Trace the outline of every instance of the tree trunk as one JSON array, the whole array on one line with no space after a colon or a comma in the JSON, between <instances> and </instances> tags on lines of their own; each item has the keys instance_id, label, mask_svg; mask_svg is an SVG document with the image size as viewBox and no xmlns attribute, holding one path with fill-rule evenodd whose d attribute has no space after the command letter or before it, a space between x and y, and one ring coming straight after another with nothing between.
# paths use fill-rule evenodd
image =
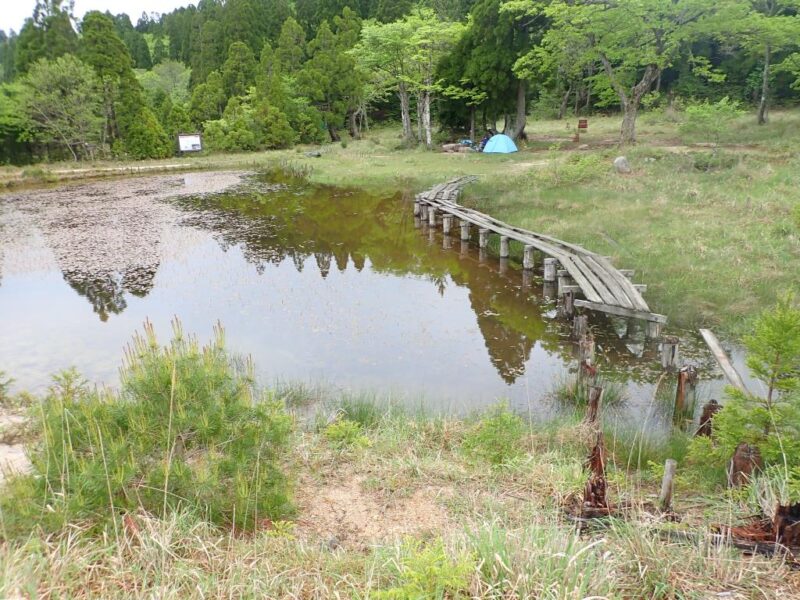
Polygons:
<instances>
[{"instance_id":1,"label":"tree trunk","mask_svg":"<svg viewBox=\"0 0 800 600\"><path fill-rule=\"evenodd\" d=\"M417 136L419 140L423 140L423 106L422 93L418 93L417 96Z\"/></svg>"},{"instance_id":2,"label":"tree trunk","mask_svg":"<svg viewBox=\"0 0 800 600\"><path fill-rule=\"evenodd\" d=\"M476 113L476 108L473 104L470 108L470 131L469 136L470 140L475 141Z\"/></svg>"},{"instance_id":3,"label":"tree trunk","mask_svg":"<svg viewBox=\"0 0 800 600\"><path fill-rule=\"evenodd\" d=\"M769 84L769 77L771 53L771 48L768 43L765 50L765 59L762 77L762 89L758 112L758 124L761 125L766 124L768 120L768 106Z\"/></svg>"},{"instance_id":4,"label":"tree trunk","mask_svg":"<svg viewBox=\"0 0 800 600\"><path fill-rule=\"evenodd\" d=\"M422 93L422 118L425 143L428 149L432 149L432 138L431 115L431 98L429 90Z\"/></svg>"},{"instance_id":5,"label":"tree trunk","mask_svg":"<svg viewBox=\"0 0 800 600\"><path fill-rule=\"evenodd\" d=\"M338 133L334 127L332 125L328 124L327 128L332 142L337 142L341 139Z\"/></svg>"},{"instance_id":6,"label":"tree trunk","mask_svg":"<svg viewBox=\"0 0 800 600\"><path fill-rule=\"evenodd\" d=\"M635 124L641 99L650 89L653 83L660 74L661 68L654 64L647 65L640 81L633 86L629 92L618 81L613 67L610 61L605 55L601 53L600 58L611 83L620 98L621 105L623 112L623 119L621 130L620 143L623 145L636 143Z\"/></svg>"},{"instance_id":7,"label":"tree trunk","mask_svg":"<svg viewBox=\"0 0 800 600\"><path fill-rule=\"evenodd\" d=\"M398 94L399 95L401 110L401 115L404 139L409 143L413 141L413 133L410 112L410 104L408 91L405 82L400 82Z\"/></svg>"},{"instance_id":8,"label":"tree trunk","mask_svg":"<svg viewBox=\"0 0 800 600\"><path fill-rule=\"evenodd\" d=\"M594 73L594 62L589 64L588 71L588 77L589 79L587 84L586 99L584 109L588 112L591 106L592 84L591 78L593 77Z\"/></svg>"},{"instance_id":9,"label":"tree trunk","mask_svg":"<svg viewBox=\"0 0 800 600\"><path fill-rule=\"evenodd\" d=\"M620 140L622 144L631 144L636 142L635 123L638 112L638 104L635 104L632 100L622 104L623 110L623 119L621 129L621 136Z\"/></svg>"},{"instance_id":10,"label":"tree trunk","mask_svg":"<svg viewBox=\"0 0 800 600\"><path fill-rule=\"evenodd\" d=\"M360 139L360 134L358 124L358 110L354 110L350 112L348 118L349 132L351 137L355 140Z\"/></svg>"},{"instance_id":11,"label":"tree trunk","mask_svg":"<svg viewBox=\"0 0 800 600\"><path fill-rule=\"evenodd\" d=\"M526 82L522 80L518 82L515 119L511 136L516 142L523 135L526 125L527 102L526 89Z\"/></svg>"},{"instance_id":12,"label":"tree trunk","mask_svg":"<svg viewBox=\"0 0 800 600\"><path fill-rule=\"evenodd\" d=\"M572 92L572 83L569 87L563 95L560 105L558 115L558 120L562 120L566 113L568 100Z\"/></svg>"}]
</instances>

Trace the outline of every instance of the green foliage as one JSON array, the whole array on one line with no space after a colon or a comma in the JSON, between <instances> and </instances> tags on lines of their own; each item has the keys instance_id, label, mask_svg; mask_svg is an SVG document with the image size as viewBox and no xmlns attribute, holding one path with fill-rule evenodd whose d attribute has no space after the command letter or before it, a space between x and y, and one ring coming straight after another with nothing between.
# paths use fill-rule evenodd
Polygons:
<instances>
[{"instance_id":1,"label":"green foliage","mask_svg":"<svg viewBox=\"0 0 800 600\"><path fill-rule=\"evenodd\" d=\"M744 442L758 447L766 464L786 464L800 466L800 311L791 295L786 295L771 309L764 312L755 322L752 333L744 338L748 352L747 365L753 374L763 382L767 390L766 396L750 396L734 388L728 388L728 400L714 418L713 445L707 440L697 439L691 446L691 456L699 462L711 456L720 463L729 460L738 444Z\"/></svg>"},{"instance_id":2,"label":"green foliage","mask_svg":"<svg viewBox=\"0 0 800 600\"><path fill-rule=\"evenodd\" d=\"M194 90L191 97L189 108L189 115L193 123L199 126L208 121L221 118L226 105L226 99L223 84L222 77L219 72L213 71L209 75L205 83L198 85Z\"/></svg>"},{"instance_id":3,"label":"green foliage","mask_svg":"<svg viewBox=\"0 0 800 600\"><path fill-rule=\"evenodd\" d=\"M342 126L347 112L357 106L362 74L355 68L355 62L352 56L347 52L355 42L351 33L353 28L358 26L357 21L352 23L345 22L341 24L340 31L335 34L326 21L322 23L315 38L308 46L309 57L297 77L298 85L305 91L312 102L322 115L330 132L332 141L337 139L336 130Z\"/></svg>"},{"instance_id":4,"label":"green foliage","mask_svg":"<svg viewBox=\"0 0 800 600\"><path fill-rule=\"evenodd\" d=\"M326 427L324 431L325 438L335 447L340 449L345 448L362 448L367 447L371 444L369 438L362 434L362 426L358 423L345 418L343 419L338 419Z\"/></svg>"},{"instance_id":5,"label":"green foliage","mask_svg":"<svg viewBox=\"0 0 800 600\"><path fill-rule=\"evenodd\" d=\"M472 558L468 555L462 554L450 557L440 538L428 544L424 544L415 540L407 540L397 551L397 556L392 558L390 564L397 582L393 587L373 593L372 597L385 600L408 600L468 598L470 577L474 569Z\"/></svg>"},{"instance_id":6,"label":"green foliage","mask_svg":"<svg viewBox=\"0 0 800 600\"><path fill-rule=\"evenodd\" d=\"M204 125L207 145L211 148L217 150L233 151L284 148L296 143L297 136L284 113L264 102L253 105L255 98L251 95L244 98L236 97L231 98L224 112L222 119L207 121Z\"/></svg>"},{"instance_id":7,"label":"green foliage","mask_svg":"<svg viewBox=\"0 0 800 600\"><path fill-rule=\"evenodd\" d=\"M32 17L26 20L20 32L15 45L15 70L23 74L37 61L41 59L54 59L76 51L78 44L78 37L72 26L71 4L62 7L63 2L59 0L37 0Z\"/></svg>"},{"instance_id":8,"label":"green foliage","mask_svg":"<svg viewBox=\"0 0 800 600\"><path fill-rule=\"evenodd\" d=\"M255 74L256 62L252 51L247 45L242 42L234 42L228 50L228 57L222 67L221 72L224 90L227 98L244 95L255 80Z\"/></svg>"},{"instance_id":9,"label":"green foliage","mask_svg":"<svg viewBox=\"0 0 800 600\"><path fill-rule=\"evenodd\" d=\"M467 453L491 464L497 466L507 463L511 459L521 454L523 450L521 442L526 432L526 427L523 419L511 411L506 403L501 403L487 411L470 429L465 436L463 446Z\"/></svg>"},{"instance_id":10,"label":"green foliage","mask_svg":"<svg viewBox=\"0 0 800 600\"><path fill-rule=\"evenodd\" d=\"M150 326L146 327L144 336L136 336L128 349L121 373L120 391L114 392L90 389L74 371L57 376L36 414L41 443L31 450L32 474L16 477L1 504L6 533L13 535L38 524L46 530L56 530L79 520L101 524L119 515L143 510L158 516L187 511L218 525L253 530L264 518L279 519L291 513L287 481L281 463L292 433L292 421L280 403L256 390L251 364L236 360L227 353L220 328L209 345L202 348L175 324L173 340L165 347L160 347Z\"/></svg>"},{"instance_id":11,"label":"green foliage","mask_svg":"<svg viewBox=\"0 0 800 600\"><path fill-rule=\"evenodd\" d=\"M679 130L683 135L692 139L711 140L718 144L721 136L730 128L732 122L744 113L739 103L726 96L716 102L703 101L687 104L685 111L685 120L681 125Z\"/></svg>"},{"instance_id":12,"label":"green foliage","mask_svg":"<svg viewBox=\"0 0 800 600\"><path fill-rule=\"evenodd\" d=\"M69 152L73 159L93 157L88 144L96 144L100 139L102 121L99 94L99 83L92 69L72 55L65 55L52 61L41 59L32 65L24 80L24 92L21 97L21 107L32 136L39 142L60 146Z\"/></svg>"}]
</instances>

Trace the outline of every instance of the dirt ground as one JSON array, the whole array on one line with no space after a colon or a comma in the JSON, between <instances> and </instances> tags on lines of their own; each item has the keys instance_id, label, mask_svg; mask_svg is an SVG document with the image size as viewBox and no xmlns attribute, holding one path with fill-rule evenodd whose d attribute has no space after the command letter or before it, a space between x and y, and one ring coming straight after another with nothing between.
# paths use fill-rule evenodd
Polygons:
<instances>
[{"instance_id":1,"label":"dirt ground","mask_svg":"<svg viewBox=\"0 0 800 600\"><path fill-rule=\"evenodd\" d=\"M298 483L296 500L301 517L297 524L297 533L301 538L326 543L330 546L340 546L357 549L387 540L428 533L439 535L449 526L449 520L438 498L452 496L452 489L433 486L427 486L415 491L408 496L387 498L378 492L367 489L364 477L354 473L346 473L324 481L306 480Z\"/></svg>"}]
</instances>

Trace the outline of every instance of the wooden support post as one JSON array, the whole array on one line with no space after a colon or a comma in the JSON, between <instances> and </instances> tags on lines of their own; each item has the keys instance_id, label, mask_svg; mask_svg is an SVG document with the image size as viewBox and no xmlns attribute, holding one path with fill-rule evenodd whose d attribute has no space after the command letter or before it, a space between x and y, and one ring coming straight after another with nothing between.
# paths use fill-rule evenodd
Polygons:
<instances>
[{"instance_id":1,"label":"wooden support post","mask_svg":"<svg viewBox=\"0 0 800 600\"><path fill-rule=\"evenodd\" d=\"M562 294L563 305L563 309L564 315L568 318L573 317L575 312L574 301L575 297L575 293L571 291Z\"/></svg>"},{"instance_id":2,"label":"wooden support post","mask_svg":"<svg viewBox=\"0 0 800 600\"><path fill-rule=\"evenodd\" d=\"M414 219L414 227L418 229L420 228L422 223L421 219L417 216L415 216Z\"/></svg>"},{"instance_id":3,"label":"wooden support post","mask_svg":"<svg viewBox=\"0 0 800 600\"><path fill-rule=\"evenodd\" d=\"M547 299L552 300L557 298L557 288L555 282L548 282L546 280L543 284L543 297Z\"/></svg>"},{"instance_id":4,"label":"wooden support post","mask_svg":"<svg viewBox=\"0 0 800 600\"><path fill-rule=\"evenodd\" d=\"M460 239L467 241L470 239L470 224L467 220L462 220L460 225L461 233Z\"/></svg>"},{"instance_id":5,"label":"wooden support post","mask_svg":"<svg viewBox=\"0 0 800 600\"><path fill-rule=\"evenodd\" d=\"M510 253L509 250L509 238L506 236L500 236L500 247L499 254L500 258L508 258Z\"/></svg>"},{"instance_id":6,"label":"wooden support post","mask_svg":"<svg viewBox=\"0 0 800 600\"><path fill-rule=\"evenodd\" d=\"M449 235L452 228L453 216L449 214L444 214L442 220L443 232L445 236Z\"/></svg>"},{"instance_id":7,"label":"wooden support post","mask_svg":"<svg viewBox=\"0 0 800 600\"><path fill-rule=\"evenodd\" d=\"M488 240L489 230L482 227L479 231L479 248L485 249L488 244Z\"/></svg>"},{"instance_id":8,"label":"wooden support post","mask_svg":"<svg viewBox=\"0 0 800 600\"><path fill-rule=\"evenodd\" d=\"M509 260L508 258L502 258L502 256L499 260L499 272L502 274L506 274L508 270Z\"/></svg>"},{"instance_id":9,"label":"wooden support post","mask_svg":"<svg viewBox=\"0 0 800 600\"><path fill-rule=\"evenodd\" d=\"M417 200L414 201L413 209L413 213L415 217L419 217L420 215L421 209L420 202Z\"/></svg>"},{"instance_id":10,"label":"wooden support post","mask_svg":"<svg viewBox=\"0 0 800 600\"><path fill-rule=\"evenodd\" d=\"M479 263L485 263L487 260L488 254L486 248L479 248L478 259L479 259Z\"/></svg>"},{"instance_id":11,"label":"wooden support post","mask_svg":"<svg viewBox=\"0 0 800 600\"><path fill-rule=\"evenodd\" d=\"M544 266L544 281L549 282L556 282L556 271L557 259L553 258L545 258L543 262Z\"/></svg>"},{"instance_id":12,"label":"wooden support post","mask_svg":"<svg viewBox=\"0 0 800 600\"><path fill-rule=\"evenodd\" d=\"M463 238L460 242L460 257L465 257L468 255L469 247L469 241L467 240L463 240Z\"/></svg>"},{"instance_id":13,"label":"wooden support post","mask_svg":"<svg viewBox=\"0 0 800 600\"><path fill-rule=\"evenodd\" d=\"M588 332L588 315L579 315L574 318L573 322L572 335L574 339L581 340Z\"/></svg>"},{"instance_id":14,"label":"wooden support post","mask_svg":"<svg viewBox=\"0 0 800 600\"><path fill-rule=\"evenodd\" d=\"M598 423L604 389L602 386L591 385L589 388L588 405L587 407L586 422L593 425Z\"/></svg>"},{"instance_id":15,"label":"wooden support post","mask_svg":"<svg viewBox=\"0 0 800 600\"><path fill-rule=\"evenodd\" d=\"M533 281L533 274L531 270L523 270L522 275L522 289L527 290L531 288Z\"/></svg>"},{"instance_id":16,"label":"wooden support post","mask_svg":"<svg viewBox=\"0 0 800 600\"><path fill-rule=\"evenodd\" d=\"M677 462L673 459L667 459L665 465L665 469L659 497L659 507L662 512L671 512L674 483L674 479L677 467Z\"/></svg>"},{"instance_id":17,"label":"wooden support post","mask_svg":"<svg viewBox=\"0 0 800 600\"><path fill-rule=\"evenodd\" d=\"M674 409L673 420L676 424L681 423L685 417L693 418L694 413L695 393L697 378L697 372L695 367L691 366L685 366L678 371L676 393Z\"/></svg>"},{"instance_id":18,"label":"wooden support post","mask_svg":"<svg viewBox=\"0 0 800 600\"><path fill-rule=\"evenodd\" d=\"M421 203L420 208L420 218L425 222L429 221L428 220L428 205L424 203Z\"/></svg>"},{"instance_id":19,"label":"wooden support post","mask_svg":"<svg viewBox=\"0 0 800 600\"><path fill-rule=\"evenodd\" d=\"M448 235L444 235L443 238L443 248L448 250L452 248L453 239L452 237Z\"/></svg>"},{"instance_id":20,"label":"wooden support post","mask_svg":"<svg viewBox=\"0 0 800 600\"><path fill-rule=\"evenodd\" d=\"M592 364L594 360L594 354L595 346L593 337L589 332L579 340L578 344L579 356L581 364Z\"/></svg>"},{"instance_id":21,"label":"wooden support post","mask_svg":"<svg viewBox=\"0 0 800 600\"><path fill-rule=\"evenodd\" d=\"M662 324L656 321L647 321L646 328L646 339L657 339L661 336Z\"/></svg>"},{"instance_id":22,"label":"wooden support post","mask_svg":"<svg viewBox=\"0 0 800 600\"><path fill-rule=\"evenodd\" d=\"M531 245L525 245L523 253L523 268L526 270L532 270L534 267L534 247Z\"/></svg>"},{"instance_id":23,"label":"wooden support post","mask_svg":"<svg viewBox=\"0 0 800 600\"><path fill-rule=\"evenodd\" d=\"M680 342L679 338L675 336L667 336L662 339L661 346L661 359L662 369L670 371L677 368Z\"/></svg>"},{"instance_id":24,"label":"wooden support post","mask_svg":"<svg viewBox=\"0 0 800 600\"><path fill-rule=\"evenodd\" d=\"M428 213L429 219L429 224L431 227L435 227L437 223L437 210L435 207L431 206L429 209Z\"/></svg>"},{"instance_id":25,"label":"wooden support post","mask_svg":"<svg viewBox=\"0 0 800 600\"><path fill-rule=\"evenodd\" d=\"M428 243L432 245L435 241L435 228L428 226L427 232L428 234Z\"/></svg>"}]
</instances>

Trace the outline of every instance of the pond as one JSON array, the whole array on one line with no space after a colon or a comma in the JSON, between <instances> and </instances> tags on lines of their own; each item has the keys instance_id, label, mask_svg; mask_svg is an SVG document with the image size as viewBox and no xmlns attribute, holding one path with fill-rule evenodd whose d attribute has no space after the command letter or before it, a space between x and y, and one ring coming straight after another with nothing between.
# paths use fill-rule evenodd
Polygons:
<instances>
[{"instance_id":1,"label":"pond","mask_svg":"<svg viewBox=\"0 0 800 600\"><path fill-rule=\"evenodd\" d=\"M0 369L13 378L18 389L43 391L53 373L74 365L88 380L114 386L125 343L150 319L164 342L170 337L172 319L179 318L185 330L208 340L215 322L223 323L230 350L253 356L261 382L296 381L356 392L369 391L436 410L465 413L506 398L515 409L546 416L560 409L552 390L576 370L575 345L569 340L569 322L559 317L552 289L536 274L526 277L515 262L500 264L497 259L413 220L412 192L377 194L313 185L286 177L227 172L160 176L91 183L0 195ZM637 423L666 421L668 409L654 400L656 384L664 385L656 343L646 341L640 326L592 314L599 369L605 378L622 382L625 398L619 414ZM702 397L719 396L723 383L710 354L692 333L671 331L682 336L681 356L699 367ZM734 359L741 364L741 351L734 348Z\"/></svg>"}]
</instances>

